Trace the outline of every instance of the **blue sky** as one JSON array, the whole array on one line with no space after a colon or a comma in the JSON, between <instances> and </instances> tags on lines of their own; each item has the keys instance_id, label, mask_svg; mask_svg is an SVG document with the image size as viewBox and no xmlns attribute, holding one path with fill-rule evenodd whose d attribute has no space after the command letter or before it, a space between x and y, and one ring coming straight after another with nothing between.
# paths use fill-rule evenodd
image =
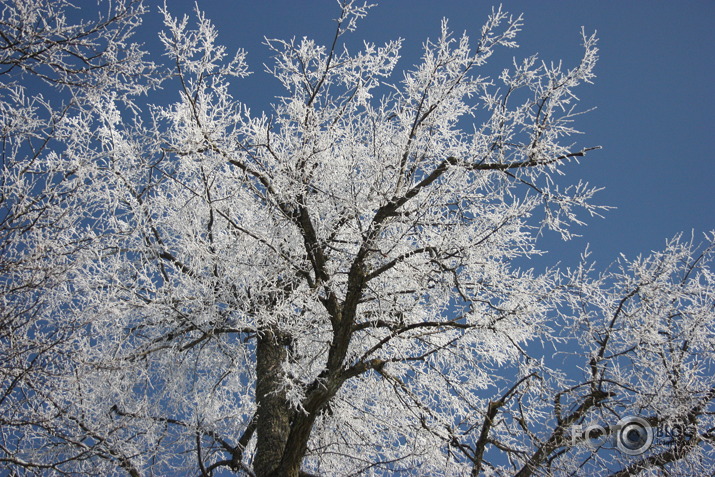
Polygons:
<instances>
[{"instance_id":1,"label":"blue sky","mask_svg":"<svg viewBox=\"0 0 715 477\"><path fill-rule=\"evenodd\" d=\"M544 247L550 250L548 262L573 263L588 242L601 266L611 262L621 251L629 256L662 248L665 240L680 232L701 234L715 228L715 186L715 159L712 154L715 131L715 96L712 85L715 74L715 2L708 0L695 1L637 0L561 1L507 0L502 3L505 10L516 14L523 13L525 22L517 50L500 50L485 72L495 76L509 61L537 53L545 60L565 59L567 64L574 64L580 53L580 27L599 32L600 59L595 84L577 90L583 109L597 108L579 119L576 126L586 134L575 138L579 146L601 145L604 149L590 153L580 165L567 168L569 183L582 179L605 189L596 196L597 203L616 207L605 214L605 219L591 218L577 232L583 236L566 244L548 236ZM199 0L198 5L219 28L219 40L232 50L245 48L253 75L236 83L235 95L256 111L269 108L272 96L280 91L278 83L263 72L262 64L269 61L262 37L281 38L309 36L324 44L331 41L338 9L335 0L287 1ZM441 18L447 17L453 30L476 38L489 10L499 3L480 0L384 0L358 26L350 41L368 40L379 43L400 37L406 40L399 69L409 68L419 57L423 40L438 35ZM167 0L169 9L175 13L190 12L195 2L186 0ZM147 2L153 7L146 26L157 25L157 2Z\"/></svg>"}]
</instances>

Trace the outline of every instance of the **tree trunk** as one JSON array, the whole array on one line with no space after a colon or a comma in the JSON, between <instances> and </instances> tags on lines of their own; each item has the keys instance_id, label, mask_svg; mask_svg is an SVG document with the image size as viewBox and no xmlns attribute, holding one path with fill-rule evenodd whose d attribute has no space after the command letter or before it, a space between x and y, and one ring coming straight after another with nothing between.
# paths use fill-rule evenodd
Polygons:
<instances>
[{"instance_id":1,"label":"tree trunk","mask_svg":"<svg viewBox=\"0 0 715 477\"><path fill-rule=\"evenodd\" d=\"M257 446L253 466L256 477L271 477L280 465L290 430L290 407L287 401L285 390L285 374L282 367L287 357L287 350L279 333L271 327L261 332L257 340L257 347L256 351L257 359L256 367L257 377L256 385L257 417Z\"/></svg>"}]
</instances>

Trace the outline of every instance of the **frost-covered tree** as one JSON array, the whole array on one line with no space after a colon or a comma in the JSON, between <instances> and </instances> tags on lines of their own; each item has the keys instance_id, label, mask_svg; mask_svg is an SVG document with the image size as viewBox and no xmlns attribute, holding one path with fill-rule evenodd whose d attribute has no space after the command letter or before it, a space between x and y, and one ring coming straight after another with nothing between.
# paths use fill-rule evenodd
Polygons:
<instances>
[{"instance_id":1,"label":"frost-covered tree","mask_svg":"<svg viewBox=\"0 0 715 477\"><path fill-rule=\"evenodd\" d=\"M63 303L50 297L52 290L63 283L79 252L90 245L95 232L86 233L76 222L78 215L70 212L77 207L89 212L91 206L78 191L83 187L86 166L79 153L84 147L83 129L98 97L111 96L124 105L131 105L131 98L157 84L156 68L131 39L145 9L137 0L102 1L94 5L101 11L83 15L69 2L45 0L10 0L0 4L0 263L0 424L3 448L0 463L13 454L14 439L25 436L22 426L46 426L42 413L35 412L34 388L53 378L56 363L63 350L61 343L71 337L74 325L47 320L55 316L52 310Z\"/></svg>"},{"instance_id":2,"label":"frost-covered tree","mask_svg":"<svg viewBox=\"0 0 715 477\"><path fill-rule=\"evenodd\" d=\"M426 42L419 65L395 75L401 41L349 51L344 39L369 8L354 1L343 1L333 43L326 48L310 40L267 40L276 62L267 70L286 88L269 113L254 115L228 93L231 80L249 74L243 51L228 59L211 24L199 11L197 27L164 11L166 31L161 34L178 92L175 104L137 107L120 94L88 95L83 109L37 158L42 162L58 156L78 167L67 176L78 181L64 215L68 243L84 238L88 243L71 254L61 282L41 289L48 306L30 335L61 336L48 351L43 380L19 382L2 412L0 460L19 474L146 475L483 475L654 474L658 471L695 475L712 468L715 335L714 278L709 268L715 236L706 237L704 246L676 237L660 252L630 261L624 257L599 275L587 261L571 271L519 269L520 259L540 253L535 240L546 227L569 239L571 225L600 210L590 202L595 190L582 183L563 187L557 177L562 167L594 148L574 146L575 87L591 81L597 56L596 38L583 34L583 59L571 69L529 57L491 79L483 66L497 49L514 46L522 20L495 9L475 41L451 33L445 21L436 39ZM620 418L638 416L648 428L681 429L638 453L611 450L622 445L601 434L634 439L639 436L617 432ZM35 248L50 247L41 235L30 242ZM35 419L16 426L15 414Z\"/></svg>"}]
</instances>

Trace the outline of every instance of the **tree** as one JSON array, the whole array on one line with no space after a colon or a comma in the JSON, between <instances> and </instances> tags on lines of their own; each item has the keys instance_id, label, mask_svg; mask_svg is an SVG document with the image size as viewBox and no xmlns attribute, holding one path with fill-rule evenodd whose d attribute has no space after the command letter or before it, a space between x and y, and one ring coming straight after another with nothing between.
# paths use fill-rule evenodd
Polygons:
<instances>
[{"instance_id":1,"label":"tree","mask_svg":"<svg viewBox=\"0 0 715 477\"><path fill-rule=\"evenodd\" d=\"M52 378L63 340L71 339L72 326L47 321L58 302L50 297L52 290L63 285L79 251L91 246L93 233L86 233L76 227L71 209L91 207L77 191L82 188L84 166L79 155L83 140L76 140L82 132L77 129L92 112L92 104L98 96L111 95L129 106L133 97L159 83L155 65L145 59L145 54L131 38L145 9L137 0L98 2L102 10L93 20L76 18L75 7L66 1L26 0L3 2L0 18L0 134L2 141L0 163L0 349L0 426L3 430L3 462L12 462L12 447L4 447L20 434L12 434L26 426L43 425L31 402L34 387Z\"/></svg>"},{"instance_id":2,"label":"tree","mask_svg":"<svg viewBox=\"0 0 715 477\"><path fill-rule=\"evenodd\" d=\"M584 57L572 70L528 58L493 80L477 74L497 48L514 46L522 19L494 9L476 43L452 35L444 21L438 39L426 42L421 63L393 81L401 41L366 46L352 55L343 42L369 7L346 0L341 6L333 43L327 49L310 40L266 42L276 58L270 73L286 88L269 115L254 116L228 93L231 79L249 74L243 51L228 62L212 25L199 11L197 28L163 10L167 31L160 36L170 58L180 99L172 105L140 108L113 95L92 95L66 135L55 137L79 182L64 213L68 240L91 239L73 254L62 283L41 290L50 305L35 333L65 336L48 350L52 366L41 381L17 383L18 405L2 408L4 426L0 459L21 473L216 475L229 472L258 476L419 474L424 475L562 475L587 470L625 475L657 469L695 474L712 467L714 380L712 234L703 246L676 236L662 252L630 261L624 258L599 275L585 258L576 270L522 270L518 259L540 253L535 241L544 227L568 237L580 211L596 215L600 209L590 203L595 190L581 183L563 188L555 178L562 166L595 148L574 146L569 138L578 111L574 88L591 80L597 56L596 38L583 34ZM684 430L636 454L610 452L604 433L635 439L651 428ZM633 435L619 432L617 422L630 414L647 423ZM13 412L28 416L27 425L14 425ZM550 350L572 355L566 363ZM47 247L45 237L29 242Z\"/></svg>"}]
</instances>

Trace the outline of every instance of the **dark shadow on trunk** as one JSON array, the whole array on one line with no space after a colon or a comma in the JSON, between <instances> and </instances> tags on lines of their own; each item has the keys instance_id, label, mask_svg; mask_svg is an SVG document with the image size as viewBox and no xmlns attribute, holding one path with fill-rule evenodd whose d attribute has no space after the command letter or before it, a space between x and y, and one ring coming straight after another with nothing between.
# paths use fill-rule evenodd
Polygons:
<instances>
[{"instance_id":1,"label":"dark shadow on trunk","mask_svg":"<svg viewBox=\"0 0 715 477\"><path fill-rule=\"evenodd\" d=\"M290 430L290 408L286 398L285 383L285 374L282 366L287 357L287 348L279 332L270 327L260 333L257 342L257 365L256 399L258 408L257 413L257 447L253 466L256 477L268 477L274 474L280 465Z\"/></svg>"}]
</instances>

